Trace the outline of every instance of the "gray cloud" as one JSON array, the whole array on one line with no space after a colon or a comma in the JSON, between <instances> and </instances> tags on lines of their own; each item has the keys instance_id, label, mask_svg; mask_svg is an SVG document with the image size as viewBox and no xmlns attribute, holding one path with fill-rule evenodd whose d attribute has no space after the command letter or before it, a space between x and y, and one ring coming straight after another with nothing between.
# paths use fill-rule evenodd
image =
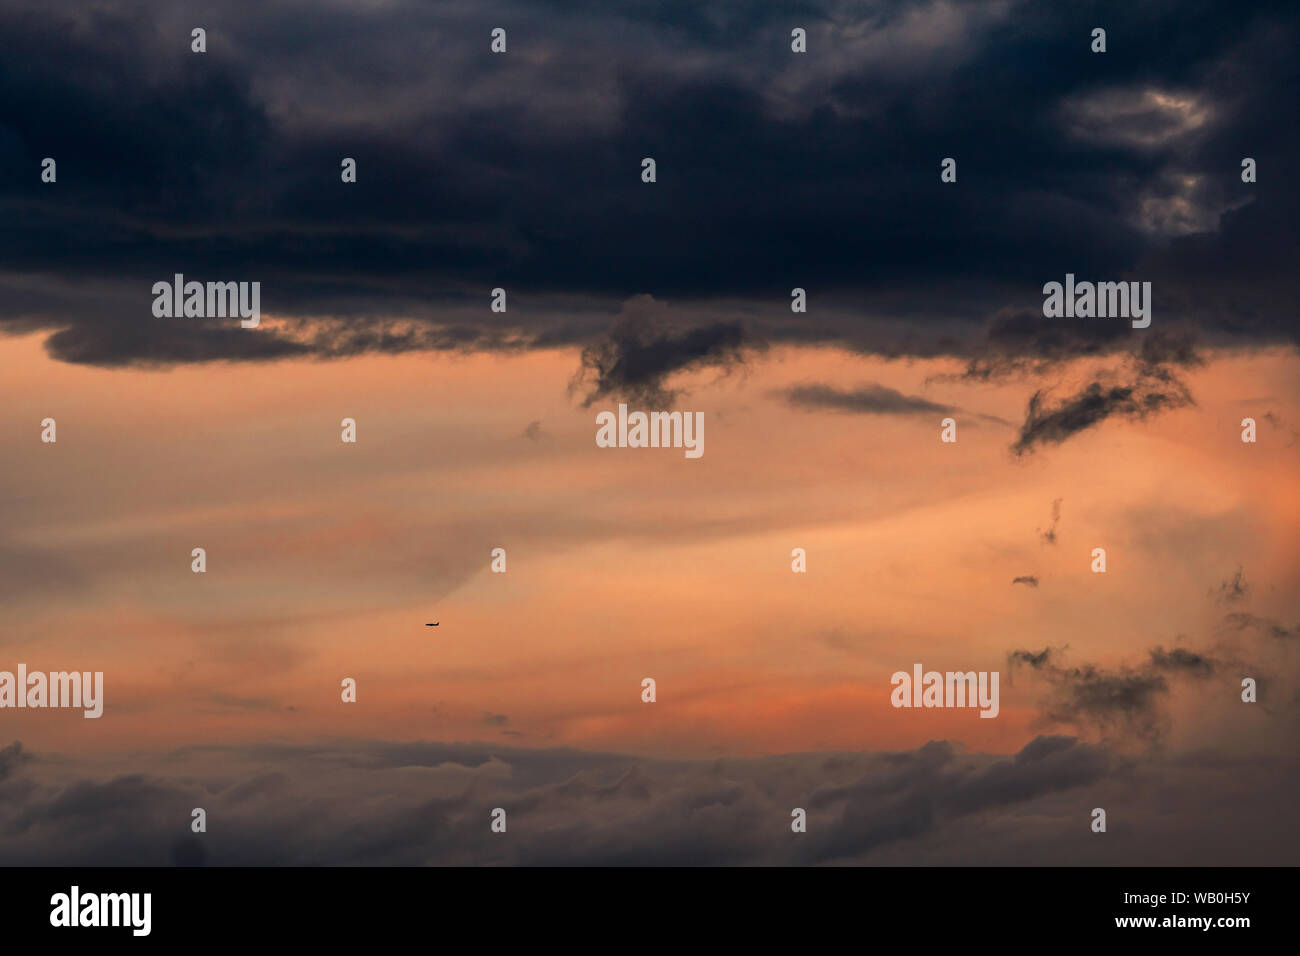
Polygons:
<instances>
[{"instance_id":1,"label":"gray cloud","mask_svg":"<svg viewBox=\"0 0 1300 956\"><path fill-rule=\"evenodd\" d=\"M1244 631L1253 630L1279 640L1290 638L1297 629L1287 628L1275 620L1246 612L1235 612L1225 615L1221 624L1222 629L1234 631Z\"/></svg>"},{"instance_id":2,"label":"gray cloud","mask_svg":"<svg viewBox=\"0 0 1300 956\"><path fill-rule=\"evenodd\" d=\"M1105 848L1109 862L1191 861L1201 865L1242 861L1244 846L1255 864L1293 860L1297 847L1286 826L1298 772L1294 759L1267 761L1270 772L1243 788L1236 763L1206 754L1195 760L1152 757L1141 763L1068 736L1041 736L1013 755L970 754L944 740L899 753L791 754L748 759L661 760L566 750L526 750L490 745L351 741L317 745L197 748L135 760L145 770L127 775L99 772L68 780L69 765L55 754L28 755L16 744L1 751L0 768L25 755L0 781L0 865L688 865L834 863L1025 864L1093 862L1094 847L1071 839L1092 806L1123 807L1117 822L1134 835ZM489 833L489 813L497 805L508 810L509 840ZM207 810L209 832L188 834L191 807ZM1189 836L1212 823L1231 838L1208 843ZM793 807L808 810L808 833L789 832ZM1171 821L1189 839L1166 842ZM1220 809L1228 799L1238 811L1225 818ZM1170 790L1178 794L1178 813L1170 813ZM1251 839L1272 829L1271 840Z\"/></svg>"},{"instance_id":3,"label":"gray cloud","mask_svg":"<svg viewBox=\"0 0 1300 956\"><path fill-rule=\"evenodd\" d=\"M1190 674L1196 676L1207 677L1213 675L1220 666L1219 662L1206 655L1180 648L1176 648L1166 651L1158 644L1150 653L1151 666L1158 670Z\"/></svg>"},{"instance_id":4,"label":"gray cloud","mask_svg":"<svg viewBox=\"0 0 1300 956\"><path fill-rule=\"evenodd\" d=\"M924 413L944 413L956 411L953 407L932 402L918 396L910 396L876 383L869 383L850 391L842 391L826 384L812 383L791 387L778 393L794 408L820 409L867 414L891 414L902 415Z\"/></svg>"},{"instance_id":5,"label":"gray cloud","mask_svg":"<svg viewBox=\"0 0 1300 956\"><path fill-rule=\"evenodd\" d=\"M1146 337L1120 368L1106 373L1072 395L1052 405L1047 404L1047 390L1038 390L1030 397L1019 436L1011 448L1018 455L1023 455L1041 444L1060 444L1076 434L1093 427L1112 417L1143 419L1155 413L1194 405L1190 391L1173 370L1177 367L1192 367L1204 363L1187 337L1170 333L1157 333Z\"/></svg>"},{"instance_id":6,"label":"gray cloud","mask_svg":"<svg viewBox=\"0 0 1300 956\"><path fill-rule=\"evenodd\" d=\"M1046 703L1043 717L1049 722L1098 727L1106 736L1115 733L1145 741L1153 741L1165 732L1158 706L1159 698L1168 693L1168 684L1162 675L1147 671L1113 673L1087 664L1080 667L1046 669L1040 668L1053 688L1053 694Z\"/></svg>"},{"instance_id":7,"label":"gray cloud","mask_svg":"<svg viewBox=\"0 0 1300 956\"><path fill-rule=\"evenodd\" d=\"M1008 668L1012 679L1018 667L1025 667L1046 683L1049 692L1042 702L1042 720L1049 724L1062 724L1099 731L1105 739L1128 739L1153 744L1164 736L1169 726L1162 704L1171 691L1170 679L1201 679L1213 676L1221 669L1222 662L1207 654L1180 648L1167 650L1158 645L1149 651L1147 661L1139 666L1108 669L1089 663L1071 667L1062 662L1065 648L1046 648L1036 652L1019 649L1008 655Z\"/></svg>"},{"instance_id":8,"label":"gray cloud","mask_svg":"<svg viewBox=\"0 0 1300 956\"><path fill-rule=\"evenodd\" d=\"M1243 568L1239 565L1231 578L1221 582L1216 591L1213 592L1216 602L1225 604L1236 603L1246 599L1249 595L1250 587L1246 580Z\"/></svg>"},{"instance_id":9,"label":"gray cloud","mask_svg":"<svg viewBox=\"0 0 1300 956\"><path fill-rule=\"evenodd\" d=\"M12 775L31 759L30 755L23 748L20 742L16 741L8 746L0 749L0 783Z\"/></svg>"},{"instance_id":10,"label":"gray cloud","mask_svg":"<svg viewBox=\"0 0 1300 956\"><path fill-rule=\"evenodd\" d=\"M1017 650L1008 655L1008 667L1014 673L1015 664L1026 664L1036 669L1048 664L1051 659L1065 649L1056 650L1049 647L1039 652L1032 652L1024 650Z\"/></svg>"},{"instance_id":11,"label":"gray cloud","mask_svg":"<svg viewBox=\"0 0 1300 956\"><path fill-rule=\"evenodd\" d=\"M1061 512L1061 507L1063 499L1058 498L1053 501L1052 508L1052 521L1050 527L1045 531L1039 532L1044 543L1049 544L1055 544L1057 540L1057 535L1056 530L1060 520Z\"/></svg>"},{"instance_id":12,"label":"gray cloud","mask_svg":"<svg viewBox=\"0 0 1300 956\"><path fill-rule=\"evenodd\" d=\"M628 304L605 339L583 350L580 370L572 385L574 391L590 383L583 405L587 408L599 399L614 397L642 407L664 409L672 406L679 392L666 387L665 382L674 373L705 368L730 369L743 363L745 351L763 347L739 322L721 322L702 327L653 332L643 313L663 316L663 307L646 297Z\"/></svg>"},{"instance_id":13,"label":"gray cloud","mask_svg":"<svg viewBox=\"0 0 1300 956\"><path fill-rule=\"evenodd\" d=\"M1122 324L1113 322L1045 320L1040 309L1014 310L1001 309L990 318L984 331L984 338L969 346L973 354L961 375L945 377L950 379L972 381L997 381L1018 375L1041 375L1068 361L1083 357L1105 356L1132 348L1132 333Z\"/></svg>"}]
</instances>

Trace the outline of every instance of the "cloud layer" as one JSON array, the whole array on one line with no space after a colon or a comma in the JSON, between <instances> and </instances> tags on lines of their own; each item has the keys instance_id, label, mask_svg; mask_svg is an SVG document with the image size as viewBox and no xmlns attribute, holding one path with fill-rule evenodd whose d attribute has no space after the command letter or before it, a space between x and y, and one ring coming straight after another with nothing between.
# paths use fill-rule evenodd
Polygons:
<instances>
[{"instance_id":1,"label":"cloud layer","mask_svg":"<svg viewBox=\"0 0 1300 956\"><path fill-rule=\"evenodd\" d=\"M606 359L595 344L627 299L642 292L691 307L698 332L641 343L651 373L669 352L734 347L730 312L740 308L770 341L835 341L884 354L1088 353L1129 340L1103 322L1068 326L1004 318L1037 310L1042 283L1063 275L1154 280L1156 327L1187 322L1229 342L1296 341L1294 316L1276 305L1297 298L1296 191L1276 188L1298 146L1294 125L1277 121L1277 93L1294 87L1295 10L1285 5L1112 8L1106 17L1113 52L1088 52L1093 13L1025 3L819 1L792 13L762 3L683 5L318 3L308 18L291 2L157 7L129 0L68 12L10 0L0 6L1 98L10 105L0 131L0 322L51 329L50 351L63 360L107 365L569 343L596 348L594 367L618 377L622 352ZM262 280L267 313L334 325L243 334L205 321L154 320L148 312L150 284L177 272L203 279ZM511 291L510 312L496 316L486 307L492 287ZM509 53L489 53L489 29L508 27ZM791 287L808 289L809 313L789 314ZM958 158L958 183L939 183L939 159ZM1259 184L1240 183L1241 157L1259 161ZM790 52L790 28L808 30L809 53ZM190 53L190 29L208 30L208 53ZM657 158L658 183L640 182L640 160ZM57 159L58 183L39 182L40 161ZM357 183L339 181L342 158L358 160Z\"/></svg>"},{"instance_id":2,"label":"cloud layer","mask_svg":"<svg viewBox=\"0 0 1300 956\"><path fill-rule=\"evenodd\" d=\"M1300 769L1294 760L1273 760L1247 784L1239 760L1204 755L1139 763L1072 737L1040 735L1011 757L970 754L943 740L907 752L795 754L748 760L664 761L564 750L529 751L480 745L351 741L299 746L193 749L145 759L151 769L126 775L70 777L61 758L29 753L16 742L0 752L0 865L517 865L1040 864L1178 863L1199 865L1293 863L1298 848L1285 825ZM1087 828L1095 805L1108 808L1109 834L1095 836ZM206 811L207 833L191 833L191 810ZM489 831L495 807L507 810L505 834ZM807 833L791 832L793 809L807 811Z\"/></svg>"}]
</instances>

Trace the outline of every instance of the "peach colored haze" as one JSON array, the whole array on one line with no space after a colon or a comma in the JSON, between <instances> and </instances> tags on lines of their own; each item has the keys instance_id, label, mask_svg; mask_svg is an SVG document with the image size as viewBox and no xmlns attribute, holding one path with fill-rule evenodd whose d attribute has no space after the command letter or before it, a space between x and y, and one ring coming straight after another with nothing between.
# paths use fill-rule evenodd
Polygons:
<instances>
[{"instance_id":1,"label":"peach colored haze","mask_svg":"<svg viewBox=\"0 0 1300 956\"><path fill-rule=\"evenodd\" d=\"M775 348L735 376L685 375L679 408L705 412L704 457L688 461L680 449L598 449L594 415L617 399L582 408L565 389L578 363L576 351L391 357L109 370L54 362L34 335L0 339L4 598L0 669L104 671L105 717L85 721L78 711L6 711L6 738L63 752L338 737L469 741L685 756L847 749L905 749L944 737L987 752L1014 752L1040 731L1040 687L1006 670L1009 651L1067 646L1066 658L1125 666L1155 645L1201 647L1216 639L1216 587L1244 566L1258 615L1287 618L1300 580L1300 378L1293 352L1220 353L1186 377L1197 404L1138 422L1113 420L1019 458L1010 451L1029 393L1049 382L964 385L934 377L960 370L954 361L891 362L824 348ZM889 705L890 674L918 663L941 670L1002 670L1001 719L981 721L976 710L897 711ZM944 414L864 415L791 407L781 390L814 380L848 390L869 381L958 410ZM1195 703L1174 695L1184 741L1217 732ZM957 418L958 443L939 442L941 417ZM342 678L357 679L357 704L340 703ZM641 703L642 678L656 678L659 703ZM1244 416L1258 420L1259 442L1239 440ZM1090 572L1092 548L1107 549L1108 573ZM57 419L57 444L38 440L44 417ZM357 420L357 444L339 441L343 417ZM806 549L808 573L791 573L791 549ZM489 571L494 547L507 549L507 573ZM192 548L206 548L207 573L191 573ZM1062 514L1049 541L1054 500Z\"/></svg>"}]
</instances>

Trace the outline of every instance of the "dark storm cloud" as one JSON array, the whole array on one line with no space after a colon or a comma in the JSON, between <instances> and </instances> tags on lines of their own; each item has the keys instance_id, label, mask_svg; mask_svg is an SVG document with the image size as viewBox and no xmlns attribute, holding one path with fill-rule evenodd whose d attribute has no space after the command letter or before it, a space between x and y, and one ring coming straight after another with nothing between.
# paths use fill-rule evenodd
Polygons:
<instances>
[{"instance_id":1,"label":"dark storm cloud","mask_svg":"<svg viewBox=\"0 0 1300 956\"><path fill-rule=\"evenodd\" d=\"M1032 588L1037 588L1039 584L1039 581L1037 577L1032 575L1022 575L1014 578L1011 584L1024 584Z\"/></svg>"},{"instance_id":2,"label":"dark storm cloud","mask_svg":"<svg viewBox=\"0 0 1300 956\"><path fill-rule=\"evenodd\" d=\"M654 388L682 352L726 350L736 307L764 341L831 342L885 355L953 355L972 360L972 375L997 374L1003 363L1111 352L1133 339L1118 323L1040 319L1041 285L1071 271L1083 278L1152 280L1156 327L1188 323L1211 345L1296 341L1297 253L1297 192L1284 184L1300 135L1277 116L1296 80L1297 12L1288 4L1113 5L1104 11L1113 53L1087 51L1095 10L1037 3L811 3L796 13L768 4L425 3L343 4L232 3L222 7L123 0L76 8L9 0L0 5L0 322L13 329L49 328L56 358L107 365L439 349L525 348L558 343L592 347L614 370L608 388ZM179 271L199 280L261 281L266 314L333 322L323 331L209 328L209 320L152 320L150 285ZM1049 408L1028 441L1055 440L1107 415L1170 406L1124 382ZM627 355L601 338L623 301L645 291L693 313L660 350L654 330ZM809 29L809 53L789 52L792 16ZM508 23L509 53L490 54L488 30ZM958 158L959 183L939 183L939 158ZM487 311L492 287L509 289L509 313ZM1240 158L1258 159L1260 183L1240 183ZM792 287L808 289L809 313L790 316ZM190 28L207 27L208 53L189 52ZM40 160L57 159L58 183L39 182ZM658 160L658 183L640 182L642 157ZM358 182L340 183L342 157L358 160Z\"/></svg>"},{"instance_id":3,"label":"dark storm cloud","mask_svg":"<svg viewBox=\"0 0 1300 956\"><path fill-rule=\"evenodd\" d=\"M68 762L54 754L29 755L16 743L0 751L0 865L692 865L825 863L1060 864L1095 861L1096 841L1077 843L1073 836L1093 805L1120 806L1134 836L1107 848L1104 860L1117 864L1176 860L1206 865L1240 860L1231 847L1246 846L1255 864L1288 862L1296 851L1294 829L1285 827L1298 772L1294 760L1254 758L1268 772L1242 785L1239 763L1204 753L1195 761L1153 758L1145 765L1072 737L1042 735L1011 756L971 754L944 740L899 753L788 754L754 759L659 760L567 750L528 750L480 744L400 744L364 740L288 747L193 748L150 759L149 772L68 779ZM489 831L492 808L507 810L509 840ZM1189 837L1210 824L1233 837L1217 845ZM208 833L187 832L194 806L207 810ZM808 833L790 832L794 807L807 809ZM1178 820L1180 840L1160 830L1144 838L1147 827ZM1238 810L1225 819L1222 805Z\"/></svg>"},{"instance_id":4,"label":"dark storm cloud","mask_svg":"<svg viewBox=\"0 0 1300 956\"><path fill-rule=\"evenodd\" d=\"M968 362L964 374L945 377L956 380L990 381L1003 379L1016 374L1041 374L1066 361L1079 357L1107 355L1131 344L1130 332L1121 324L1110 322L1065 322L1044 319L1041 309L997 312L987 323L982 340L970 347L976 353Z\"/></svg>"}]
</instances>

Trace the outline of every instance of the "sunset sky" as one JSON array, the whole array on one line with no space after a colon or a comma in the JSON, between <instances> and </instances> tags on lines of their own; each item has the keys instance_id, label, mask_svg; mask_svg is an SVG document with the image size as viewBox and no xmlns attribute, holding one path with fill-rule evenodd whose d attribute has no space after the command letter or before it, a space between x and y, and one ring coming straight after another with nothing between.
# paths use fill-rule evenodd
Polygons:
<instances>
[{"instance_id":1,"label":"sunset sky","mask_svg":"<svg viewBox=\"0 0 1300 956\"><path fill-rule=\"evenodd\" d=\"M1300 791L1300 377L1295 129L1276 92L1295 89L1296 12L1286 6L1063 9L1013 2L644 5L558 4L232 4L218 17L203 6L110 2L74 13L0 0L0 669L104 671L104 717L87 721L78 710L0 709L0 863L1291 863L1300 852L1290 812ZM152 316L150 286L179 272L199 281L261 281L262 324ZM1000 713L892 708L890 675L918 663L938 671L1000 671ZM596 446L596 414L619 406L704 412L704 454ZM1066 277L1153 282L1153 322L1042 317L1042 285ZM511 809L511 843L489 842L488 809ZM787 841L794 806L809 808L808 841ZM1087 831L1094 806L1111 814L1110 843ZM189 832L193 806L207 806L213 833ZM488 53L490 28L508 27L508 53ZM790 53L791 27L808 28L809 53ZM1094 25L1108 27L1108 53L1088 52ZM191 27L207 26L207 53L190 52ZM944 156L958 157L958 182L939 182ZM659 181L640 182L641 157L657 158ZM343 157L357 157L357 183L339 181ZM1240 181L1243 156L1258 160L1258 183ZM790 312L792 288L808 290L808 312ZM508 290L508 312L488 310L494 287ZM1259 681L1259 703L1241 702L1245 676ZM57 182L39 180L44 156L58 159Z\"/></svg>"}]
</instances>

